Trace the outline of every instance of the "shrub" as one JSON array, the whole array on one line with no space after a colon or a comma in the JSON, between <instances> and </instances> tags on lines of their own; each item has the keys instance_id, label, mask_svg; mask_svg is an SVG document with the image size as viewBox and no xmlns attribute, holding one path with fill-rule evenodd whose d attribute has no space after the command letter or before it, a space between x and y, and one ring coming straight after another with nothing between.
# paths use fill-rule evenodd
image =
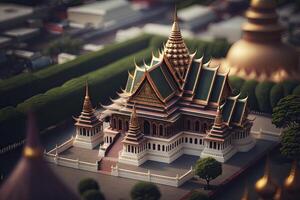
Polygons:
<instances>
[{"instance_id":1,"label":"shrub","mask_svg":"<svg viewBox=\"0 0 300 200\"><path fill-rule=\"evenodd\" d=\"M292 94L294 88L296 88L299 83L299 81L291 80L286 80L282 82L284 90L284 96L289 96L287 95Z\"/></svg>"},{"instance_id":2,"label":"shrub","mask_svg":"<svg viewBox=\"0 0 300 200\"><path fill-rule=\"evenodd\" d=\"M131 196L132 200L156 200L160 199L161 195L161 194L158 188L155 184L148 182L137 182L139 183L135 184L131 191Z\"/></svg>"},{"instance_id":3,"label":"shrub","mask_svg":"<svg viewBox=\"0 0 300 200\"><path fill-rule=\"evenodd\" d=\"M272 88L274 85L274 83L269 81L263 81L258 84L255 91L256 99L257 97L259 107L259 111L266 113L272 113L272 110L270 98L270 92Z\"/></svg>"},{"instance_id":4,"label":"shrub","mask_svg":"<svg viewBox=\"0 0 300 200\"><path fill-rule=\"evenodd\" d=\"M105 198L103 194L98 190L89 190L85 192L82 195L82 199L85 200L105 200Z\"/></svg>"},{"instance_id":5,"label":"shrub","mask_svg":"<svg viewBox=\"0 0 300 200\"><path fill-rule=\"evenodd\" d=\"M277 104L280 99L284 97L284 88L282 84L280 83L276 83L278 84L275 84L272 88L270 92L270 99L271 107L274 108Z\"/></svg>"},{"instance_id":6,"label":"shrub","mask_svg":"<svg viewBox=\"0 0 300 200\"><path fill-rule=\"evenodd\" d=\"M293 93L295 95L300 95L300 85L298 85L298 86L294 88Z\"/></svg>"},{"instance_id":7,"label":"shrub","mask_svg":"<svg viewBox=\"0 0 300 200\"><path fill-rule=\"evenodd\" d=\"M256 80L246 80L242 86L241 89L241 98L248 96L248 104L251 110L258 110L259 108L257 100L255 94L255 89L258 83Z\"/></svg>"},{"instance_id":8,"label":"shrub","mask_svg":"<svg viewBox=\"0 0 300 200\"><path fill-rule=\"evenodd\" d=\"M245 80L237 76L230 76L228 80L229 80L229 84L231 87L234 93L237 94L240 92L243 85L245 81Z\"/></svg>"},{"instance_id":9,"label":"shrub","mask_svg":"<svg viewBox=\"0 0 300 200\"><path fill-rule=\"evenodd\" d=\"M88 178L81 180L79 183L78 187L78 191L81 195L87 191L91 190L95 190L100 191L100 188L98 184L94 179L90 178Z\"/></svg>"},{"instance_id":10,"label":"shrub","mask_svg":"<svg viewBox=\"0 0 300 200\"><path fill-rule=\"evenodd\" d=\"M92 71L100 68L119 59L123 58L131 54L148 47L150 39L153 36L147 35L121 43L115 44L108 46L102 50L84 55L80 56L74 60L63 64L59 64L51 66L31 74L21 74L1 82L0 85L0 96L5 96L5 98L0 98L0 108L2 108L9 105L14 106L28 98L35 95L46 91L53 87L60 85L70 79Z\"/></svg>"}]
</instances>

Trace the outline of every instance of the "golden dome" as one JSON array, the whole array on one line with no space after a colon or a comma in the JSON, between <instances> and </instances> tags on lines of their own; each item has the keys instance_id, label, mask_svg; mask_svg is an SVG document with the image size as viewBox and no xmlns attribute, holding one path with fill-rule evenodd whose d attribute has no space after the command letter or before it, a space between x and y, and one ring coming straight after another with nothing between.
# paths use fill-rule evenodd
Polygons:
<instances>
[{"instance_id":1,"label":"golden dome","mask_svg":"<svg viewBox=\"0 0 300 200\"><path fill-rule=\"evenodd\" d=\"M290 47L281 43L257 43L245 40L242 39L235 43L230 49L227 55L226 60L226 65L233 69L229 72L236 75L244 71L246 74L242 77L247 79L247 75L254 74L256 79L260 79L261 76L266 75L266 78L273 81L280 81L287 78L294 78L293 75L299 73L298 60L298 56L296 51ZM283 71L287 76L275 76L279 71Z\"/></svg>"},{"instance_id":2,"label":"golden dome","mask_svg":"<svg viewBox=\"0 0 300 200\"><path fill-rule=\"evenodd\" d=\"M277 186L272 180L270 176L269 167L269 160L267 159L266 163L265 172L264 176L257 181L255 185L255 189L259 196L263 199L273 199L277 191Z\"/></svg>"},{"instance_id":3,"label":"golden dome","mask_svg":"<svg viewBox=\"0 0 300 200\"><path fill-rule=\"evenodd\" d=\"M228 52L224 65L230 66L230 74L239 76L246 79L255 79L260 81L265 80L269 80L277 82L287 79L299 79L300 70L299 67L299 56L295 49L281 42L281 36L282 28L277 21L278 16L275 9L276 8L276 4L274 0L252 0L250 8L246 11L246 16L248 20L243 26L243 37L233 45Z\"/></svg>"}]
</instances>

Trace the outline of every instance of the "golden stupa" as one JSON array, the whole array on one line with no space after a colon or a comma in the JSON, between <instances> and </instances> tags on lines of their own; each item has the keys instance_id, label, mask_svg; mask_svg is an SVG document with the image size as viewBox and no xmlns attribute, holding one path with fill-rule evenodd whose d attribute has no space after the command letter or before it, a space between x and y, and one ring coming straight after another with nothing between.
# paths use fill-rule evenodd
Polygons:
<instances>
[{"instance_id":1,"label":"golden stupa","mask_svg":"<svg viewBox=\"0 0 300 200\"><path fill-rule=\"evenodd\" d=\"M223 65L230 68L230 74L239 76L246 79L255 79L260 81L265 80L269 80L277 82L288 79L299 79L300 70L299 65L299 55L294 48L282 43L281 38L283 29L278 22L278 16L276 12L276 5L275 0L252 0L250 8L246 12L247 21L243 26L243 35L240 40L233 44L228 53Z\"/></svg>"}]
</instances>

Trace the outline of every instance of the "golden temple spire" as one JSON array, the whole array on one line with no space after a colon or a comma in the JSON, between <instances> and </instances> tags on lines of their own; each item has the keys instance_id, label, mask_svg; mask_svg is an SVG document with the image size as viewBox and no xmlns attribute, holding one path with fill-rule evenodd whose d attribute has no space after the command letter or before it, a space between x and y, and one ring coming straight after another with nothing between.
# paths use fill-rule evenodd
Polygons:
<instances>
[{"instance_id":1,"label":"golden temple spire","mask_svg":"<svg viewBox=\"0 0 300 200\"><path fill-rule=\"evenodd\" d=\"M297 161L293 161L289 176L286 179L284 183L284 188L290 200L291 199L298 199L295 197L299 197L300 195L300 177Z\"/></svg>"},{"instance_id":2,"label":"golden temple spire","mask_svg":"<svg viewBox=\"0 0 300 200\"><path fill-rule=\"evenodd\" d=\"M42 147L38 138L38 134L39 134L35 116L33 112L31 111L29 111L27 115L28 116L27 123L27 134L26 143L23 152L24 157L27 158L38 158L42 157L43 153L43 151Z\"/></svg>"},{"instance_id":3,"label":"golden temple spire","mask_svg":"<svg viewBox=\"0 0 300 200\"><path fill-rule=\"evenodd\" d=\"M247 187L246 187L243 195L241 199L242 200L249 200L250 199L249 196L249 192Z\"/></svg>"},{"instance_id":4,"label":"golden temple spire","mask_svg":"<svg viewBox=\"0 0 300 200\"><path fill-rule=\"evenodd\" d=\"M85 91L85 95L83 107L83 112L87 112L88 113L93 111L92 105L89 95L89 90L88 83L86 80Z\"/></svg>"},{"instance_id":5,"label":"golden temple spire","mask_svg":"<svg viewBox=\"0 0 300 200\"><path fill-rule=\"evenodd\" d=\"M183 39L181 33L178 21L176 6L174 11L173 18L173 22L172 29L167 42L165 46L164 47L164 54L167 59L173 68L177 77L177 78L180 82L180 84L183 83L185 76L190 60L189 52Z\"/></svg>"},{"instance_id":6,"label":"golden temple spire","mask_svg":"<svg viewBox=\"0 0 300 200\"><path fill-rule=\"evenodd\" d=\"M218 126L222 126L223 121L222 116L222 112L219 105L218 104L216 116L215 118L214 125Z\"/></svg>"},{"instance_id":7,"label":"golden temple spire","mask_svg":"<svg viewBox=\"0 0 300 200\"><path fill-rule=\"evenodd\" d=\"M269 158L267 158L265 167L265 171L263 177L258 180L255 185L255 189L258 194L261 198L262 199L273 199L275 195L277 190L277 186L276 185L272 180L270 174Z\"/></svg>"},{"instance_id":8,"label":"golden temple spire","mask_svg":"<svg viewBox=\"0 0 300 200\"><path fill-rule=\"evenodd\" d=\"M134 104L132 111L130 121L130 127L134 127L135 128L139 127L139 126L136 110L135 106Z\"/></svg>"}]
</instances>

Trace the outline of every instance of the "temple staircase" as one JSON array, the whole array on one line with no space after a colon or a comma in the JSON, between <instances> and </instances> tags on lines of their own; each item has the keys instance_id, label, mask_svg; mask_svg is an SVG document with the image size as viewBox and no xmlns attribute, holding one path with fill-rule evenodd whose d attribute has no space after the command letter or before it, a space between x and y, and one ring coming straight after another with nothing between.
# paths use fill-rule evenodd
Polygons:
<instances>
[{"instance_id":1,"label":"temple staircase","mask_svg":"<svg viewBox=\"0 0 300 200\"><path fill-rule=\"evenodd\" d=\"M111 166L113 165L115 166L118 160L119 153L122 149L123 148L122 141L125 135L126 134L120 134L120 135L111 145L111 147L107 152L105 156L105 157L102 158L100 166L100 170L106 172L111 172Z\"/></svg>"}]
</instances>

